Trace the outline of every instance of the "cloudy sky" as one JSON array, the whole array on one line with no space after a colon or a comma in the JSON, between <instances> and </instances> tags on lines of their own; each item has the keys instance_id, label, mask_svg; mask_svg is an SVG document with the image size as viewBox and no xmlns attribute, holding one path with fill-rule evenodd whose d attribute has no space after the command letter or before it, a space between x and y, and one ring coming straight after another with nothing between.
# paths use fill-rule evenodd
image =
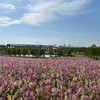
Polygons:
<instances>
[{"instance_id":1,"label":"cloudy sky","mask_svg":"<svg viewBox=\"0 0 100 100\"><path fill-rule=\"evenodd\" d=\"M0 0L0 44L16 43L17 44L45 44L52 45L56 43L57 45L61 45L65 44L67 47L70 43L72 47L73 46L90 46L93 44L97 44L95 45L100 46L100 0Z\"/></svg>"}]
</instances>

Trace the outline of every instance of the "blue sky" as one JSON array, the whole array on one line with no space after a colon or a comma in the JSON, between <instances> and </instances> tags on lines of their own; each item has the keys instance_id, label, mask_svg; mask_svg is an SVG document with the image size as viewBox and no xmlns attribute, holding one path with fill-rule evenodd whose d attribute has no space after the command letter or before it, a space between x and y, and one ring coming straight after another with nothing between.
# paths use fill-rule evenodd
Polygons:
<instances>
[{"instance_id":1,"label":"blue sky","mask_svg":"<svg viewBox=\"0 0 100 100\"><path fill-rule=\"evenodd\" d=\"M67 47L70 43L72 47L73 46L90 46L93 44L97 44L95 45L100 46L100 0L0 0L0 44L7 44L11 43L22 44L41 44L52 45L56 43L57 45L61 45L65 44Z\"/></svg>"}]
</instances>

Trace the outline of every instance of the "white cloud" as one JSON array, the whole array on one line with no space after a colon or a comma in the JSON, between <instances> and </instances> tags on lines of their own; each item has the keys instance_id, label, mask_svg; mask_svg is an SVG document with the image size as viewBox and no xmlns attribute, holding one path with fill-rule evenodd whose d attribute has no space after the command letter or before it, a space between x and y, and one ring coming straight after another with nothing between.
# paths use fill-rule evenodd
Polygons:
<instances>
[{"instance_id":1,"label":"white cloud","mask_svg":"<svg viewBox=\"0 0 100 100\"><path fill-rule=\"evenodd\" d=\"M58 20L60 18L59 15L61 16L76 15L84 13L83 7L84 8L86 4L88 4L91 0L86 1L88 0L40 0L34 1L36 0L30 0L31 4L29 4L25 7L28 11L28 13L23 14L23 16L19 19L21 20L14 20L7 17L0 17L0 26L8 26L14 24L20 24L22 22L32 25L42 25L40 24L46 22L51 21ZM14 5L4 3L0 3L0 7L11 9L15 9ZM32 3L33 2L35 3Z\"/></svg>"},{"instance_id":2,"label":"white cloud","mask_svg":"<svg viewBox=\"0 0 100 100\"><path fill-rule=\"evenodd\" d=\"M36 2L32 4L34 5L30 4L30 6L27 5L26 8L27 10L28 8L29 12L24 14L22 18L21 19L25 22L32 25L38 25L44 22L51 21L59 19L59 15L63 15L61 16L68 15L76 15L84 13L83 7L84 8L86 4L87 4L92 0L48 0L50 1L46 0L37 0L37 2L33 0L28 0L32 3L32 2Z\"/></svg>"},{"instance_id":3,"label":"white cloud","mask_svg":"<svg viewBox=\"0 0 100 100\"><path fill-rule=\"evenodd\" d=\"M0 7L2 8L11 9L15 9L15 6L10 4L4 3L0 3Z\"/></svg>"},{"instance_id":4,"label":"white cloud","mask_svg":"<svg viewBox=\"0 0 100 100\"><path fill-rule=\"evenodd\" d=\"M72 48L74 46L75 47L79 46L77 47L83 47L81 46L86 47L91 46L93 44L97 44L95 45L100 46L100 41L96 42L95 41L89 42L91 41L84 41L86 42L82 41L77 41L75 40L73 41L69 39L60 38L56 37L50 38L37 38L33 37L35 38L29 36L27 37L20 37L22 36L18 37L8 36L3 36L3 38L0 38L1 43L5 43L5 42L4 38L5 38L7 42L6 43L7 44L12 43L17 44L21 44L19 43L24 44L38 44L42 45L40 44L45 45L53 45L57 44L57 46L65 44L65 46L69 46L70 43Z\"/></svg>"},{"instance_id":5,"label":"white cloud","mask_svg":"<svg viewBox=\"0 0 100 100\"><path fill-rule=\"evenodd\" d=\"M20 24L21 22L21 20L14 20L7 17L0 17L0 26L8 26L14 24Z\"/></svg>"},{"instance_id":6,"label":"white cloud","mask_svg":"<svg viewBox=\"0 0 100 100\"><path fill-rule=\"evenodd\" d=\"M2 31L1 29L0 31Z\"/></svg>"},{"instance_id":7,"label":"white cloud","mask_svg":"<svg viewBox=\"0 0 100 100\"><path fill-rule=\"evenodd\" d=\"M80 47L84 46L83 47L87 45L87 43L83 41L76 41L75 43L74 41L74 46L82 46Z\"/></svg>"}]
</instances>

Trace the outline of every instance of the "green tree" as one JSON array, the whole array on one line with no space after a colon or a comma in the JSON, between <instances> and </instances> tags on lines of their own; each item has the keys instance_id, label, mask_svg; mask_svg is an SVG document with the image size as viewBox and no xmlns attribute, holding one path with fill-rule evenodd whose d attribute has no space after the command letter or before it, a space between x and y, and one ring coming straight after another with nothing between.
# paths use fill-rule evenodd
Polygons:
<instances>
[{"instance_id":1,"label":"green tree","mask_svg":"<svg viewBox=\"0 0 100 100\"><path fill-rule=\"evenodd\" d=\"M81 52L81 48L78 49L79 55Z\"/></svg>"},{"instance_id":2,"label":"green tree","mask_svg":"<svg viewBox=\"0 0 100 100\"><path fill-rule=\"evenodd\" d=\"M89 51L90 56L91 55L95 55L95 49L91 47Z\"/></svg>"},{"instance_id":3,"label":"green tree","mask_svg":"<svg viewBox=\"0 0 100 100\"><path fill-rule=\"evenodd\" d=\"M57 50L57 49L54 49L55 56L56 58Z\"/></svg>"},{"instance_id":4,"label":"green tree","mask_svg":"<svg viewBox=\"0 0 100 100\"><path fill-rule=\"evenodd\" d=\"M96 48L97 47L96 44L92 44L91 48Z\"/></svg>"},{"instance_id":5,"label":"green tree","mask_svg":"<svg viewBox=\"0 0 100 100\"><path fill-rule=\"evenodd\" d=\"M98 51L98 56L100 56L100 47L98 47L97 53Z\"/></svg>"},{"instance_id":6,"label":"green tree","mask_svg":"<svg viewBox=\"0 0 100 100\"><path fill-rule=\"evenodd\" d=\"M54 53L56 54L57 53L57 49L54 49Z\"/></svg>"},{"instance_id":7,"label":"green tree","mask_svg":"<svg viewBox=\"0 0 100 100\"><path fill-rule=\"evenodd\" d=\"M86 48L82 48L81 50L82 50L84 56L85 51L86 53Z\"/></svg>"},{"instance_id":8,"label":"green tree","mask_svg":"<svg viewBox=\"0 0 100 100\"><path fill-rule=\"evenodd\" d=\"M50 48L49 52L50 58L52 54L53 56L53 52Z\"/></svg>"},{"instance_id":9,"label":"green tree","mask_svg":"<svg viewBox=\"0 0 100 100\"><path fill-rule=\"evenodd\" d=\"M67 50L67 49L64 48L63 51L63 55L65 55Z\"/></svg>"},{"instance_id":10,"label":"green tree","mask_svg":"<svg viewBox=\"0 0 100 100\"><path fill-rule=\"evenodd\" d=\"M45 50L43 49L39 49L39 56L44 55L45 54Z\"/></svg>"},{"instance_id":11,"label":"green tree","mask_svg":"<svg viewBox=\"0 0 100 100\"><path fill-rule=\"evenodd\" d=\"M12 53L11 48L9 48L6 50L7 54L11 55Z\"/></svg>"},{"instance_id":12,"label":"green tree","mask_svg":"<svg viewBox=\"0 0 100 100\"><path fill-rule=\"evenodd\" d=\"M21 55L21 49L19 47L17 50L17 54L20 55Z\"/></svg>"},{"instance_id":13,"label":"green tree","mask_svg":"<svg viewBox=\"0 0 100 100\"><path fill-rule=\"evenodd\" d=\"M35 49L36 50L36 54L38 57L39 53L39 49Z\"/></svg>"},{"instance_id":14,"label":"green tree","mask_svg":"<svg viewBox=\"0 0 100 100\"><path fill-rule=\"evenodd\" d=\"M36 56L36 49L31 49L30 53L35 56Z\"/></svg>"},{"instance_id":15,"label":"green tree","mask_svg":"<svg viewBox=\"0 0 100 100\"><path fill-rule=\"evenodd\" d=\"M75 51L75 55L77 51L75 47L73 51L74 53Z\"/></svg>"},{"instance_id":16,"label":"green tree","mask_svg":"<svg viewBox=\"0 0 100 100\"><path fill-rule=\"evenodd\" d=\"M60 49L58 49L57 52L58 57L62 56L63 54L62 50Z\"/></svg>"},{"instance_id":17,"label":"green tree","mask_svg":"<svg viewBox=\"0 0 100 100\"><path fill-rule=\"evenodd\" d=\"M69 48L67 51L67 55L71 55L71 50Z\"/></svg>"},{"instance_id":18,"label":"green tree","mask_svg":"<svg viewBox=\"0 0 100 100\"><path fill-rule=\"evenodd\" d=\"M22 51L22 53L25 57L26 54L28 54L28 49L24 48Z\"/></svg>"},{"instance_id":19,"label":"green tree","mask_svg":"<svg viewBox=\"0 0 100 100\"><path fill-rule=\"evenodd\" d=\"M12 54L15 55L17 54L16 49L17 48L12 48Z\"/></svg>"}]
</instances>

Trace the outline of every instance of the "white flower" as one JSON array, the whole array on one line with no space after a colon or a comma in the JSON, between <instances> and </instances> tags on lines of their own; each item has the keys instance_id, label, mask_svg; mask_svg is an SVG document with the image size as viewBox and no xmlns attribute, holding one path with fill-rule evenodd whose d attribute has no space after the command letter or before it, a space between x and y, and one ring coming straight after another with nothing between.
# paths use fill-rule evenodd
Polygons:
<instances>
[{"instance_id":1,"label":"white flower","mask_svg":"<svg viewBox=\"0 0 100 100\"><path fill-rule=\"evenodd\" d=\"M14 84L15 85L18 83L15 81Z\"/></svg>"},{"instance_id":2,"label":"white flower","mask_svg":"<svg viewBox=\"0 0 100 100\"><path fill-rule=\"evenodd\" d=\"M33 84L31 81L29 84L29 86Z\"/></svg>"},{"instance_id":3,"label":"white flower","mask_svg":"<svg viewBox=\"0 0 100 100\"><path fill-rule=\"evenodd\" d=\"M77 95L76 97L73 93L72 98L72 100L77 100Z\"/></svg>"},{"instance_id":4,"label":"white flower","mask_svg":"<svg viewBox=\"0 0 100 100\"><path fill-rule=\"evenodd\" d=\"M85 95L82 95L81 98L83 100L85 97Z\"/></svg>"},{"instance_id":5,"label":"white flower","mask_svg":"<svg viewBox=\"0 0 100 100\"><path fill-rule=\"evenodd\" d=\"M73 80L76 81L77 81L77 77L74 77Z\"/></svg>"},{"instance_id":6,"label":"white flower","mask_svg":"<svg viewBox=\"0 0 100 100\"><path fill-rule=\"evenodd\" d=\"M68 100L68 95L67 97L66 95L64 100Z\"/></svg>"},{"instance_id":7,"label":"white flower","mask_svg":"<svg viewBox=\"0 0 100 100\"><path fill-rule=\"evenodd\" d=\"M57 93L57 88L53 87L55 88L52 88L52 92Z\"/></svg>"},{"instance_id":8,"label":"white flower","mask_svg":"<svg viewBox=\"0 0 100 100\"><path fill-rule=\"evenodd\" d=\"M69 90L66 92L70 93L71 91L71 89L67 89Z\"/></svg>"},{"instance_id":9,"label":"white flower","mask_svg":"<svg viewBox=\"0 0 100 100\"><path fill-rule=\"evenodd\" d=\"M44 79L46 75L44 73L43 75Z\"/></svg>"}]
</instances>

